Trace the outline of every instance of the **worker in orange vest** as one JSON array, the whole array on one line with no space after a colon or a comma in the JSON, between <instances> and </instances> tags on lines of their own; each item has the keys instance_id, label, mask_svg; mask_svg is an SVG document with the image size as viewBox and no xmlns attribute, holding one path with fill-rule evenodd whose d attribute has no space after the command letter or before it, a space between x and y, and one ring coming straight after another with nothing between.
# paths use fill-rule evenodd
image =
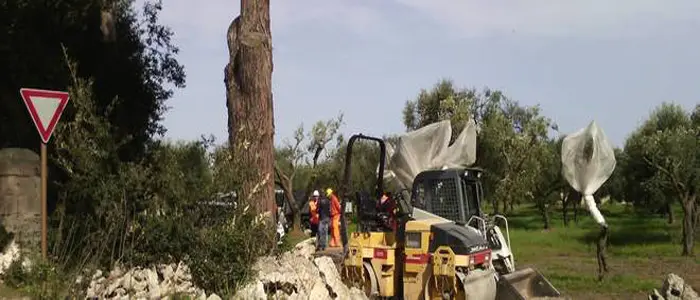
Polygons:
<instances>
[{"instance_id":1,"label":"worker in orange vest","mask_svg":"<svg viewBox=\"0 0 700 300\"><path fill-rule=\"evenodd\" d=\"M331 238L330 247L338 247L342 246L340 236L340 226L341 206L338 197L334 193L334 192L331 188L327 188L326 193L327 197L331 200Z\"/></svg>"},{"instance_id":2,"label":"worker in orange vest","mask_svg":"<svg viewBox=\"0 0 700 300\"><path fill-rule=\"evenodd\" d=\"M320 194L318 190L314 190L312 198L309 199L309 207L310 221L310 229L312 233L312 237L316 235L318 230L319 220L318 210L317 206Z\"/></svg>"}]
</instances>

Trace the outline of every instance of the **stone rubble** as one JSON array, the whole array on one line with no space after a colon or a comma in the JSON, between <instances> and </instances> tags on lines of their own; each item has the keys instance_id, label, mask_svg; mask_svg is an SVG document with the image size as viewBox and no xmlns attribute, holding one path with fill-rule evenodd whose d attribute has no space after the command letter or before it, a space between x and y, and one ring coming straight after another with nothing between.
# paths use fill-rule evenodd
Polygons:
<instances>
[{"instance_id":1,"label":"stone rubble","mask_svg":"<svg viewBox=\"0 0 700 300\"><path fill-rule=\"evenodd\" d=\"M700 297L696 291L679 276L672 273L667 275L663 283L661 290L654 289L647 299L651 300L700 300Z\"/></svg>"},{"instance_id":2,"label":"stone rubble","mask_svg":"<svg viewBox=\"0 0 700 300\"><path fill-rule=\"evenodd\" d=\"M0 275L3 275L13 262L17 261L20 257L20 250L18 245L14 239L5 247L5 249L0 255Z\"/></svg>"},{"instance_id":3,"label":"stone rubble","mask_svg":"<svg viewBox=\"0 0 700 300\"><path fill-rule=\"evenodd\" d=\"M298 243L292 251L284 253L278 257L268 256L259 258L253 268L256 273L253 280L234 295L233 299L259 300L274 299L312 299L316 300L349 299L355 300L368 299L361 291L355 288L350 289L342 283L338 270L330 257L322 257L314 258L315 247L313 238ZM161 299L176 294L193 296L193 299L204 300L221 300L219 296L213 294L208 297L203 290L193 286L189 268L183 263L147 268L136 267L126 271L116 266L108 275L98 270L92 277L87 290L87 298L112 299Z\"/></svg>"},{"instance_id":4,"label":"stone rubble","mask_svg":"<svg viewBox=\"0 0 700 300\"><path fill-rule=\"evenodd\" d=\"M189 269L183 262L176 264L165 264L149 268L136 267L125 271L119 265L106 275L101 270L97 270L91 279L86 294L87 298L112 299L159 299L174 295L187 295L194 296L194 299L209 300L220 299L217 295L213 294L207 298L205 291L194 286Z\"/></svg>"},{"instance_id":5,"label":"stone rubble","mask_svg":"<svg viewBox=\"0 0 700 300\"><path fill-rule=\"evenodd\" d=\"M21 250L18 244L14 238L6 246L4 250L0 255L0 275L4 275L7 270L13 263L21 258ZM22 262L22 267L26 270L30 269L32 264L29 258L25 257Z\"/></svg>"},{"instance_id":6,"label":"stone rubble","mask_svg":"<svg viewBox=\"0 0 700 300\"><path fill-rule=\"evenodd\" d=\"M314 248L314 239L310 238L297 244L294 250L283 254L279 257L261 257L254 266L257 275L252 282L245 286L234 295L234 299L253 299L257 300L274 299L312 299L316 300L337 299L368 299L361 291L355 288L350 289L342 283L339 273L332 259L328 257L313 258Z\"/></svg>"},{"instance_id":7,"label":"stone rubble","mask_svg":"<svg viewBox=\"0 0 700 300\"><path fill-rule=\"evenodd\" d=\"M330 256L314 257L315 247L315 240L311 238L297 244L294 249L279 256L268 256L259 258L253 268L256 273L252 281L237 292L232 299L312 299L316 300L345 299L369 299L358 288L349 288L343 284L336 266ZM197 300L222 300L217 294L206 295L205 291L193 285L190 271L187 265L181 262L177 264L164 264L149 268L137 267L128 269L118 266L109 272L95 271L87 285L86 295L87 299L167 299L176 295L188 295ZM0 255L0 274L4 273L11 263L20 258L20 249L13 240ZM75 283L79 283L88 278L78 277Z\"/></svg>"}]
</instances>

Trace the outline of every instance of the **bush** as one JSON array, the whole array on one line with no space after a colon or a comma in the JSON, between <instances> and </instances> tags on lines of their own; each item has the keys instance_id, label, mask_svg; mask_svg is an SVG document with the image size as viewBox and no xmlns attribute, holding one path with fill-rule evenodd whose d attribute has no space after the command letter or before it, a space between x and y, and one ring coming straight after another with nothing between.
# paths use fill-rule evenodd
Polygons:
<instances>
[{"instance_id":1,"label":"bush","mask_svg":"<svg viewBox=\"0 0 700 300\"><path fill-rule=\"evenodd\" d=\"M118 154L128 138L114 136L108 120L111 111L98 111L93 98L91 81L76 77L76 65L68 63L72 78L71 101L76 113L67 117L55 133L56 152L51 158L62 178L58 182L58 205L49 220L49 261L40 261L30 270L22 269L18 263L3 277L7 284L28 291L40 298L56 298L65 293L76 295L66 283L73 282L71 274L83 273L87 269L111 269L115 263L148 267L155 264L185 262L191 267L194 283L210 292L225 294L232 292L249 278L252 266L258 256L270 253L275 250L275 226L261 220L244 198L239 206L230 205L231 210L202 203L213 199L215 195L238 190L242 179L249 176L226 147L219 147L210 151L213 139L191 142L171 143L159 141L149 141L145 157L137 161L122 161ZM0 243L5 236L0 230ZM219 199L227 202L234 199Z\"/></svg>"},{"instance_id":2,"label":"bush","mask_svg":"<svg viewBox=\"0 0 700 300\"><path fill-rule=\"evenodd\" d=\"M70 281L60 274L57 267L49 261L33 258L29 260L33 263L23 267L24 256L10 264L3 277L4 283L8 286L21 291L29 295L33 299L58 299L70 295Z\"/></svg>"},{"instance_id":3,"label":"bush","mask_svg":"<svg viewBox=\"0 0 700 300\"><path fill-rule=\"evenodd\" d=\"M193 251L188 261L195 283L206 290L215 292L221 295L230 295L239 287L246 283L252 274L252 266L258 257L271 253L276 244L274 233L274 225L257 216L253 211L243 208L238 210L228 222L204 229L199 233L196 247L197 251Z\"/></svg>"},{"instance_id":4,"label":"bush","mask_svg":"<svg viewBox=\"0 0 700 300\"><path fill-rule=\"evenodd\" d=\"M184 217L162 216L147 216L140 223L142 227L135 234L136 238L134 243L134 247L128 257L128 261L135 265L146 265L177 262L184 260L188 254L195 248L197 236L197 230L191 221Z\"/></svg>"}]
</instances>

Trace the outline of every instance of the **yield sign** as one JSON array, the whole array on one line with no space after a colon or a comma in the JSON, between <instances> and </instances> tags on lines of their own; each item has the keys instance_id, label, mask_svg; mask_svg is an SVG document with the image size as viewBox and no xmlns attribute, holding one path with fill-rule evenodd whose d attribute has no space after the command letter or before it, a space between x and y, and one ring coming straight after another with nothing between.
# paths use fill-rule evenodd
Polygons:
<instances>
[{"instance_id":1,"label":"yield sign","mask_svg":"<svg viewBox=\"0 0 700 300\"><path fill-rule=\"evenodd\" d=\"M69 94L66 92L43 90L36 89L22 88L20 92L29 113L39 133L44 144L48 143L53 131L61 116L69 99Z\"/></svg>"}]
</instances>

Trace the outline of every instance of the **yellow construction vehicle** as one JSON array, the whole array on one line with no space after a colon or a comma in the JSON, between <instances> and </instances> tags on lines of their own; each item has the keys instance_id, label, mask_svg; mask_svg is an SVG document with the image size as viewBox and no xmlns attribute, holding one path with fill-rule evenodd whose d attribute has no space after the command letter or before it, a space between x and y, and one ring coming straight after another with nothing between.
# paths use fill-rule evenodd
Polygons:
<instances>
[{"instance_id":1,"label":"yellow construction vehicle","mask_svg":"<svg viewBox=\"0 0 700 300\"><path fill-rule=\"evenodd\" d=\"M411 192L403 190L395 196L396 208L390 217L386 212L377 211L376 202L383 191L383 177L386 147L382 139L359 134L351 137L347 147L344 180L339 193L347 199L353 198L348 191L352 156L352 147L356 140L363 139L377 142L380 147L380 158L375 199L358 197L355 202L358 231L348 234L345 216L341 216L341 236L343 244L343 257L341 275L346 284L361 288L369 298L410 299L481 299L486 300L505 299L529 299L535 297L560 297L559 292L538 272L530 268L515 272L509 245L497 227L488 222L479 207L480 194L479 173L478 169L426 171L417 176ZM483 228L466 226L475 220L479 221ZM398 225L394 228L385 221L392 217ZM506 253L511 255L494 257L494 253ZM341 201L343 212L346 201Z\"/></svg>"}]
</instances>

